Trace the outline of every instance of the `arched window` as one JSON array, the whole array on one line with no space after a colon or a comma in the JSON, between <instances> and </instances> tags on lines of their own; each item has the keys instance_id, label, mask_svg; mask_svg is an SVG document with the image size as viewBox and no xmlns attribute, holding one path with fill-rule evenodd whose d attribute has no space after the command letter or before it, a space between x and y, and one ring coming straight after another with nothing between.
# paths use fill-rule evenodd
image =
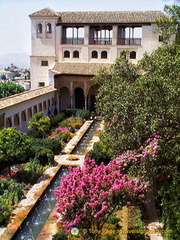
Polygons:
<instances>
[{"instance_id":1,"label":"arched window","mask_svg":"<svg viewBox=\"0 0 180 240\"><path fill-rule=\"evenodd\" d=\"M96 51L92 51L92 58L98 58L98 52Z\"/></svg>"},{"instance_id":2,"label":"arched window","mask_svg":"<svg viewBox=\"0 0 180 240\"><path fill-rule=\"evenodd\" d=\"M48 33L52 33L52 28L51 23L48 23L46 26L46 32Z\"/></svg>"},{"instance_id":3,"label":"arched window","mask_svg":"<svg viewBox=\"0 0 180 240\"><path fill-rule=\"evenodd\" d=\"M42 24L40 23L38 23L37 28L37 33L41 34L42 32Z\"/></svg>"},{"instance_id":4,"label":"arched window","mask_svg":"<svg viewBox=\"0 0 180 240\"><path fill-rule=\"evenodd\" d=\"M73 58L79 58L79 52L77 50L73 52Z\"/></svg>"},{"instance_id":5,"label":"arched window","mask_svg":"<svg viewBox=\"0 0 180 240\"><path fill-rule=\"evenodd\" d=\"M135 51L131 51L130 54L130 59L136 59L136 52Z\"/></svg>"},{"instance_id":6,"label":"arched window","mask_svg":"<svg viewBox=\"0 0 180 240\"><path fill-rule=\"evenodd\" d=\"M67 49L65 52L64 50L64 58L70 58L70 53Z\"/></svg>"},{"instance_id":7,"label":"arched window","mask_svg":"<svg viewBox=\"0 0 180 240\"><path fill-rule=\"evenodd\" d=\"M101 58L107 58L107 51L102 51L101 54Z\"/></svg>"}]
</instances>

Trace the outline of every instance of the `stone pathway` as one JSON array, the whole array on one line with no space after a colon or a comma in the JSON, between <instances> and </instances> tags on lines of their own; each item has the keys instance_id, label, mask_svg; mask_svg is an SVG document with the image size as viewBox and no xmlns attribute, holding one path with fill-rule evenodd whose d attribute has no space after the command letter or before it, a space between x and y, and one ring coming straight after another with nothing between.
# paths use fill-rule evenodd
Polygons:
<instances>
[{"instance_id":1,"label":"stone pathway","mask_svg":"<svg viewBox=\"0 0 180 240\"><path fill-rule=\"evenodd\" d=\"M146 198L147 200L145 206L146 204L147 213L148 217L147 222L145 227L145 231L147 231L146 235L150 237L150 240L163 240L162 233L161 235L163 228L163 224L159 222L158 216L157 214L157 210L155 205L154 196L154 192L153 188L149 188L148 193L147 191Z\"/></svg>"}]
</instances>

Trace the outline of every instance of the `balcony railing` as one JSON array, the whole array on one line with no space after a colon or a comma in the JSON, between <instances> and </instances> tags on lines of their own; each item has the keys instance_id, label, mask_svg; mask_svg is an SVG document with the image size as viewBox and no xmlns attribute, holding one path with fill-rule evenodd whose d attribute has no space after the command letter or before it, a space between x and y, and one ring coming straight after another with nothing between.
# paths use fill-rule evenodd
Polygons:
<instances>
[{"instance_id":1,"label":"balcony railing","mask_svg":"<svg viewBox=\"0 0 180 240\"><path fill-rule=\"evenodd\" d=\"M79 39L75 38L63 38L62 40L62 44L74 44L72 45L80 44L84 44L84 38L77 38Z\"/></svg>"},{"instance_id":2,"label":"balcony railing","mask_svg":"<svg viewBox=\"0 0 180 240\"><path fill-rule=\"evenodd\" d=\"M112 45L112 38L103 38L99 39L89 38L89 44L96 45Z\"/></svg>"},{"instance_id":3,"label":"balcony railing","mask_svg":"<svg viewBox=\"0 0 180 240\"><path fill-rule=\"evenodd\" d=\"M142 39L140 38L118 38L117 44L120 45L141 45L141 43Z\"/></svg>"},{"instance_id":4,"label":"balcony railing","mask_svg":"<svg viewBox=\"0 0 180 240\"><path fill-rule=\"evenodd\" d=\"M142 39L140 38L118 38L117 40L117 44L120 45L141 45ZM89 44L96 45L112 45L112 38L103 38L99 39L89 38ZM71 44L73 45L84 44L84 38L63 38L62 40L62 44Z\"/></svg>"}]
</instances>

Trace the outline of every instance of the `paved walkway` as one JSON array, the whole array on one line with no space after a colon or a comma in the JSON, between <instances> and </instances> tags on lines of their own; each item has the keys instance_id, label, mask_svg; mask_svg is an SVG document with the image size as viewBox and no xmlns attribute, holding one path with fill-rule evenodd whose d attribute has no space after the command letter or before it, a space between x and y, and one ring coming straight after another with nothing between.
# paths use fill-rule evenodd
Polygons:
<instances>
[{"instance_id":1,"label":"paved walkway","mask_svg":"<svg viewBox=\"0 0 180 240\"><path fill-rule=\"evenodd\" d=\"M163 240L162 234L161 233L163 229L163 227L162 223L160 223L158 218L157 211L155 204L154 197L154 192L153 188L149 188L149 189L146 195L146 205L145 203L148 217L147 215L147 221L145 229L148 233L148 231L151 233L147 234L149 233L145 234L150 237L150 240Z\"/></svg>"}]
</instances>

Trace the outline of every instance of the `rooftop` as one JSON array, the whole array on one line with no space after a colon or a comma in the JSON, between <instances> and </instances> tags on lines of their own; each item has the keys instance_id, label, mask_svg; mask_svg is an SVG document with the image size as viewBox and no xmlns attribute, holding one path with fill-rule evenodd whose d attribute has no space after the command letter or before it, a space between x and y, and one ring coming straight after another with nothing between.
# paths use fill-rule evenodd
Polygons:
<instances>
[{"instance_id":1,"label":"rooftop","mask_svg":"<svg viewBox=\"0 0 180 240\"><path fill-rule=\"evenodd\" d=\"M54 87L50 86L45 86L47 87L43 87L33 90L27 91L17 94L4 98L0 99L0 110L12 106L16 104L18 104L37 97L52 92L56 91L56 89Z\"/></svg>"},{"instance_id":2,"label":"rooftop","mask_svg":"<svg viewBox=\"0 0 180 240\"><path fill-rule=\"evenodd\" d=\"M106 63L62 63L56 62L54 68L50 70L52 72L58 74L67 74L84 75L92 75L96 74L99 70L105 67L108 67L112 64Z\"/></svg>"},{"instance_id":3,"label":"rooftop","mask_svg":"<svg viewBox=\"0 0 180 240\"><path fill-rule=\"evenodd\" d=\"M155 18L166 15L166 14L160 11L100 11L74 12L56 12L50 8L46 8L29 15L30 18L39 17L57 17L58 21L59 24L64 23L85 23L83 24L92 23L143 23L151 23L155 21Z\"/></svg>"}]
</instances>

